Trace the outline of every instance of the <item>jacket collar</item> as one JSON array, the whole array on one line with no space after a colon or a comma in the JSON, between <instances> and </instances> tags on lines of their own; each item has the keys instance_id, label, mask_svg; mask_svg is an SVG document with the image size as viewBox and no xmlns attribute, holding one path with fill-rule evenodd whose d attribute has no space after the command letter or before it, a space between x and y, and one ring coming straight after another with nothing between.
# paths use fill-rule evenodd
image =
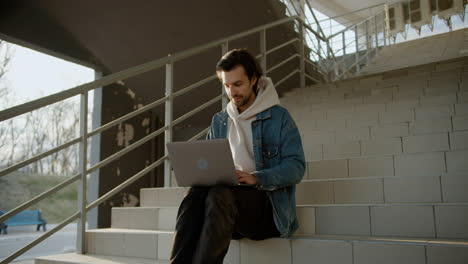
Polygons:
<instances>
[{"instance_id":1,"label":"jacket collar","mask_svg":"<svg viewBox=\"0 0 468 264\"><path fill-rule=\"evenodd\" d=\"M273 107L271 107L261 112L256 115L256 120L263 120L271 118L271 108ZM223 122L227 120L229 117L229 116L226 110L222 110L224 111L219 112L219 116Z\"/></svg>"},{"instance_id":2,"label":"jacket collar","mask_svg":"<svg viewBox=\"0 0 468 264\"><path fill-rule=\"evenodd\" d=\"M263 120L267 119L271 117L271 107L267 109L262 112L258 113L256 116L256 120Z\"/></svg>"}]
</instances>

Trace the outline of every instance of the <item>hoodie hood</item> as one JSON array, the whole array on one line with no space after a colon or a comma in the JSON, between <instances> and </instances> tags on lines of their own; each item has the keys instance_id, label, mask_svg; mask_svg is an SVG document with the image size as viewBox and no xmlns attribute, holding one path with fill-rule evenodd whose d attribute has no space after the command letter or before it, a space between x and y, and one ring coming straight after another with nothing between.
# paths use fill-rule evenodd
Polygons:
<instances>
[{"instance_id":1,"label":"hoodie hood","mask_svg":"<svg viewBox=\"0 0 468 264\"><path fill-rule=\"evenodd\" d=\"M277 93L272 81L270 77L261 77L257 84L258 91L257 96L253 104L243 112L239 114L237 107L230 101L227 106L227 111L229 115L232 119L238 119L247 120L262 112L267 109L275 105L279 105L280 101Z\"/></svg>"},{"instance_id":2,"label":"hoodie hood","mask_svg":"<svg viewBox=\"0 0 468 264\"><path fill-rule=\"evenodd\" d=\"M228 136L229 141L234 162L236 169L239 170L250 173L256 170L253 149L253 140L251 123L255 120L257 114L276 105L280 104L279 98L271 79L272 78L262 77L259 80L257 85L258 91L257 97L250 107L240 114L236 106L230 101L227 106L227 112L231 119L229 123Z\"/></svg>"}]
</instances>

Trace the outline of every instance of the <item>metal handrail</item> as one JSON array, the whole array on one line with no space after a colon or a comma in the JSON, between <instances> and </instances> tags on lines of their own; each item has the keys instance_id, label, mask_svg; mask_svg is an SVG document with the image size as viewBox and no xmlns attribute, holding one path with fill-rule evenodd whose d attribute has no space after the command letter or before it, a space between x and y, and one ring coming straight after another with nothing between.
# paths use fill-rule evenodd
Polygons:
<instances>
[{"instance_id":1,"label":"metal handrail","mask_svg":"<svg viewBox=\"0 0 468 264\"><path fill-rule=\"evenodd\" d=\"M29 159L12 166L0 171L0 177L5 176L10 173L26 166L30 164L43 158L53 154L73 145L79 143L81 139L77 137L77 139L72 140L57 147L43 153L37 155Z\"/></svg>"},{"instance_id":2,"label":"metal handrail","mask_svg":"<svg viewBox=\"0 0 468 264\"><path fill-rule=\"evenodd\" d=\"M98 80L85 84L8 109L0 111L0 122L4 121L66 99L76 96L81 94L81 136L62 145L1 171L0 176L23 167L31 163L80 142L80 173L63 182L19 206L0 217L0 222L5 220L22 210L62 189L80 179L79 196L79 211L51 230L5 259L0 262L2 264L9 262L25 252L76 219L79 218L77 245L79 251L84 250L84 235L85 229L84 220L88 211L102 203L134 182L155 168L165 163L168 159L166 155L131 177L90 204L86 205L86 176L160 135L171 130L173 126L187 119L223 98L223 95L219 95L176 119L172 121L172 114L168 125L164 126L87 169L86 161L87 153L87 139L142 113L162 104L171 104L173 99L215 79L217 75L213 75L190 85L179 91L170 94L130 113L111 121L88 133L87 128L87 104L89 91L114 83L166 66L166 85L172 85L172 81L167 83L168 68L170 75L173 63L191 56L196 55L205 50L226 44L230 41L256 33L263 32L263 39L266 29L291 21L299 21L303 27L309 30L319 39L323 39L299 17L293 16L270 23L212 42L139 65L127 69L104 77ZM264 49L260 56L263 62L266 55L278 50L299 40L295 38L268 50ZM296 73L300 73L302 77L317 81L313 77L305 74L303 66L300 70L295 70L280 80L275 84L278 86ZM194 140L203 136L209 129L207 127L188 140ZM280 66L276 65L272 67L276 69L288 62L283 62ZM302 58L303 62L313 63L306 58ZM295 54L294 57L304 55L302 51L301 55ZM301 40L302 45L306 44ZM172 107L168 108L172 111Z\"/></svg>"}]
</instances>

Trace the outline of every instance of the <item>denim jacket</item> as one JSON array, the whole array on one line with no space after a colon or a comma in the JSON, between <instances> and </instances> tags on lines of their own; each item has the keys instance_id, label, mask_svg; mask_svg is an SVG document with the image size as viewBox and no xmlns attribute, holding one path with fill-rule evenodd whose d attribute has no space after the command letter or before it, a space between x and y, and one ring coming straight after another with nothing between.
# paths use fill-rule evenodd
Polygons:
<instances>
[{"instance_id":1,"label":"denim jacket","mask_svg":"<svg viewBox=\"0 0 468 264\"><path fill-rule=\"evenodd\" d=\"M256 176L258 181L257 189L266 191L272 205L275 224L282 237L290 237L299 227L296 214L296 207L295 196L296 184L300 182L303 177L305 169L305 162L303 149L299 132L294 121L286 109L280 106L276 105L256 115L256 120L252 122L253 148L256 167L256 171L252 173ZM225 110L216 114L213 118L210 129L207 135L207 139L218 139L227 137L229 117Z\"/></svg>"}]
</instances>

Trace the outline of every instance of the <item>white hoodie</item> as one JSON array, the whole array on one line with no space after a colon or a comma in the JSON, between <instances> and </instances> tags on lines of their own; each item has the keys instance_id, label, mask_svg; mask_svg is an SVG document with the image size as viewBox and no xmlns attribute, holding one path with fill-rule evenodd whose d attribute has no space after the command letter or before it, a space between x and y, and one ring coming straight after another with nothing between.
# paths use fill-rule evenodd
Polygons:
<instances>
[{"instance_id":1,"label":"white hoodie","mask_svg":"<svg viewBox=\"0 0 468 264\"><path fill-rule=\"evenodd\" d=\"M279 105L280 103L277 93L271 79L267 77L261 77L258 82L257 86L258 90L257 96L252 105L240 114L236 106L229 102L227 106L227 112L231 119L229 126L228 137L234 162L236 169L250 173L256 170L253 148L253 139L251 123L256 119L256 114L257 114L275 105Z\"/></svg>"}]
</instances>

